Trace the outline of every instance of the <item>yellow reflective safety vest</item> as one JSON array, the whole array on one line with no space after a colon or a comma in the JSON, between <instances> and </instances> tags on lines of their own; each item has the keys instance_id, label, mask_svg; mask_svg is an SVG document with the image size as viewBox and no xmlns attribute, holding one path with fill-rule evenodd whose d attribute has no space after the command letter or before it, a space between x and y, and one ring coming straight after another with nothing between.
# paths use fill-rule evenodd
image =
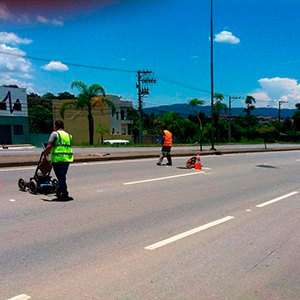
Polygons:
<instances>
[{"instance_id":1,"label":"yellow reflective safety vest","mask_svg":"<svg viewBox=\"0 0 300 300\"><path fill-rule=\"evenodd\" d=\"M66 132L62 130L58 130L60 131L56 131L57 137L54 144L53 148L51 150L51 161L52 163L61 162L73 162L73 155L71 145L71 135L70 135Z\"/></svg>"}]
</instances>

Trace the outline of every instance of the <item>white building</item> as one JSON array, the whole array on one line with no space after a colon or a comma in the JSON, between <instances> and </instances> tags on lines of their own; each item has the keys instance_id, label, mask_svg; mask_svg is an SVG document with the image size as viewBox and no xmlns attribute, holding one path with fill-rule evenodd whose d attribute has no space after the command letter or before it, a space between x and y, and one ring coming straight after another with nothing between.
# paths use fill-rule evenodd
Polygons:
<instances>
[{"instance_id":1,"label":"white building","mask_svg":"<svg viewBox=\"0 0 300 300\"><path fill-rule=\"evenodd\" d=\"M110 118L110 122L111 134L114 135L129 135L129 129L131 122L127 117L129 108L132 107L132 101L122 100L121 101L122 96L114 95L107 95L109 98L114 104L116 109L114 113L111 108L110 111L111 115Z\"/></svg>"}]
</instances>

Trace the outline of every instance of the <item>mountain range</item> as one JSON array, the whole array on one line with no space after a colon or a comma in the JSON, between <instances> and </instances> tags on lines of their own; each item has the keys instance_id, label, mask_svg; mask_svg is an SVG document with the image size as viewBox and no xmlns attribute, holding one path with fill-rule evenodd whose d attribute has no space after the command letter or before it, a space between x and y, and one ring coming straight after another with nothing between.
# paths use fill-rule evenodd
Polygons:
<instances>
[{"instance_id":1,"label":"mountain range","mask_svg":"<svg viewBox=\"0 0 300 300\"><path fill-rule=\"evenodd\" d=\"M143 109L144 113L150 114L154 113L154 115L161 113L166 113L170 111L173 111L181 115L181 117L186 118L190 115L194 115L192 108L187 104L174 104L170 105L165 105ZM252 116L253 115L265 117L273 117L278 118L278 114L279 112L278 108L263 107L259 107L251 111ZM280 111L281 118L291 118L296 110L297 109L283 109L283 107ZM231 115L233 116L242 115L246 115L246 112L243 107L238 108L231 108ZM211 115L211 106L203 106L198 108L198 111L205 113L206 117ZM227 113L224 110L221 114ZM228 109L227 112L228 115Z\"/></svg>"}]
</instances>

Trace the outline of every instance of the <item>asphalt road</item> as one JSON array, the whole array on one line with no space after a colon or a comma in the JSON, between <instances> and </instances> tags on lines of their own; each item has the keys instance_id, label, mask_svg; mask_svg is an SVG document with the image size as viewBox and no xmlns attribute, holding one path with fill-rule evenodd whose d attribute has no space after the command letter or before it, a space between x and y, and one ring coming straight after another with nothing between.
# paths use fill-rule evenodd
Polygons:
<instances>
[{"instance_id":1,"label":"asphalt road","mask_svg":"<svg viewBox=\"0 0 300 300\"><path fill-rule=\"evenodd\" d=\"M92 148L74 147L72 148L74 153L93 153L98 152L109 153L132 152L143 152L156 151L159 153L161 146L155 147L102 147ZM6 149L0 149L0 156L11 155L23 155L40 154L43 148L38 148L30 149L19 147L14 148ZM218 150L227 149L261 149L265 148L263 144L254 144L250 145L217 145L214 147ZM299 144L279 144L273 143L275 144L267 144L268 148L278 149L279 148L299 148ZM194 146L174 146L173 149L180 150L189 150L198 151L200 146L196 145ZM203 150L209 150L212 146L203 146Z\"/></svg>"},{"instance_id":2,"label":"asphalt road","mask_svg":"<svg viewBox=\"0 0 300 300\"><path fill-rule=\"evenodd\" d=\"M187 158L175 158L173 167L157 167L155 159L74 164L70 168L68 179L69 189L75 200L68 202L51 201L54 197L19 192L16 184L19 177L29 178L35 172L33 167L4 169L0 171L0 299L8 299L22 295L31 299L79 299L265 299L300 299L300 261L299 257L300 237L299 229L300 221L300 151L260 153L203 157L204 173L182 168Z\"/></svg>"}]
</instances>

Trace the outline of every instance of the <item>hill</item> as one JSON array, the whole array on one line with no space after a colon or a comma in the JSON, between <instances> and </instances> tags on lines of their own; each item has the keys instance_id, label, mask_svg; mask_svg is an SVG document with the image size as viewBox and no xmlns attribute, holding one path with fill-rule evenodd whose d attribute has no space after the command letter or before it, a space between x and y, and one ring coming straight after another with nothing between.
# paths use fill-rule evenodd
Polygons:
<instances>
[{"instance_id":1,"label":"hill","mask_svg":"<svg viewBox=\"0 0 300 300\"><path fill-rule=\"evenodd\" d=\"M192 109L186 104L174 104L172 105L165 105L154 107L149 108L145 108L143 111L149 115L153 113L156 114L162 113L166 113L170 111L173 111L181 115L181 117L186 118L193 113ZM253 115L267 117L278 117L278 108L260 107L255 109L251 112ZM297 109L281 109L281 118L291 118L296 110ZM232 108L232 116L239 115L246 115L244 108ZM211 115L211 106L204 106L200 108L201 112L205 113L206 117ZM228 109L227 112L228 114ZM226 112L221 112L224 113Z\"/></svg>"}]
</instances>

